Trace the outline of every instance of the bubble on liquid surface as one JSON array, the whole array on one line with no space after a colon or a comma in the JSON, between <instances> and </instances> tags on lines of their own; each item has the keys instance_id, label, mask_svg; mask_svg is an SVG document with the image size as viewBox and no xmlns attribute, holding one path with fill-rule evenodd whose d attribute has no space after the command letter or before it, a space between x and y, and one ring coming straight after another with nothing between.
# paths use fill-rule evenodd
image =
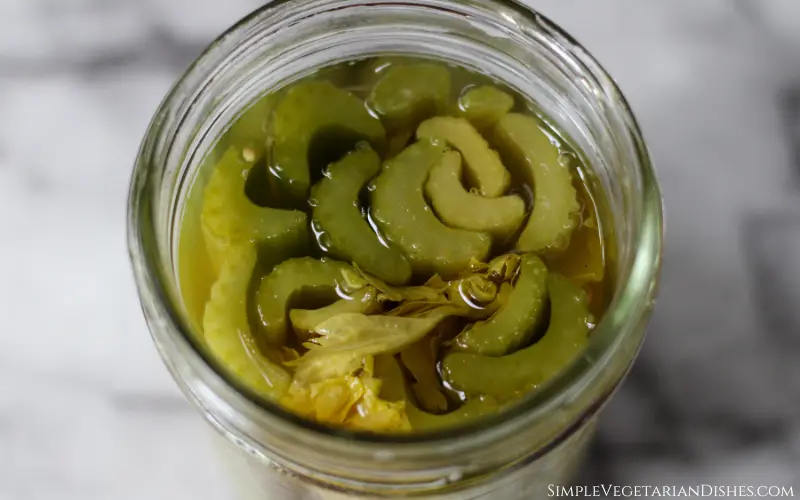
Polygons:
<instances>
[{"instance_id":1,"label":"bubble on liquid surface","mask_svg":"<svg viewBox=\"0 0 800 500\"><path fill-rule=\"evenodd\" d=\"M558 162L561 166L569 168L574 164L572 163L577 161L577 156L573 153L569 151L560 151L558 158Z\"/></svg>"},{"instance_id":2,"label":"bubble on liquid surface","mask_svg":"<svg viewBox=\"0 0 800 500\"><path fill-rule=\"evenodd\" d=\"M331 249L332 241L330 235L324 230L318 221L314 219L311 222L310 227L314 236L314 237L318 244L319 248L325 252L327 252Z\"/></svg>"},{"instance_id":3,"label":"bubble on liquid surface","mask_svg":"<svg viewBox=\"0 0 800 500\"><path fill-rule=\"evenodd\" d=\"M348 300L349 301L354 300L354 297L349 293L345 286L337 282L335 288L335 292L337 296L344 300Z\"/></svg>"},{"instance_id":4,"label":"bubble on liquid surface","mask_svg":"<svg viewBox=\"0 0 800 500\"><path fill-rule=\"evenodd\" d=\"M458 107L460 111L464 112L468 111L464 101L467 93L473 89L477 88L478 84L467 84L461 91L458 97Z\"/></svg>"},{"instance_id":5,"label":"bubble on liquid surface","mask_svg":"<svg viewBox=\"0 0 800 500\"><path fill-rule=\"evenodd\" d=\"M330 251L332 245L332 241L331 237L329 233L323 231L319 233L314 233L319 246L322 250L326 252Z\"/></svg>"}]
</instances>

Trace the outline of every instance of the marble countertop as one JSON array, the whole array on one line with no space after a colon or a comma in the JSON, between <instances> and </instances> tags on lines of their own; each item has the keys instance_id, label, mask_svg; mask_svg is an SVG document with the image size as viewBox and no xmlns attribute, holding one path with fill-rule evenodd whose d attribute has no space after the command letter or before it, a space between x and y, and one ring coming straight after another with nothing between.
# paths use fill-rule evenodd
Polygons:
<instances>
[{"instance_id":1,"label":"marble countertop","mask_svg":"<svg viewBox=\"0 0 800 500\"><path fill-rule=\"evenodd\" d=\"M178 393L153 348L139 308L126 253L124 219L127 184L136 149L153 110L179 72L222 29L260 4L255 0L4 0L0 8L0 343L0 500L230 499L207 444L205 425ZM616 77L639 117L657 166L667 209L667 244L660 301L639 363L603 417L583 481L623 484L771 484L800 486L800 165L800 4L795 0L597 0L590 2L529 1L587 45Z\"/></svg>"}]
</instances>

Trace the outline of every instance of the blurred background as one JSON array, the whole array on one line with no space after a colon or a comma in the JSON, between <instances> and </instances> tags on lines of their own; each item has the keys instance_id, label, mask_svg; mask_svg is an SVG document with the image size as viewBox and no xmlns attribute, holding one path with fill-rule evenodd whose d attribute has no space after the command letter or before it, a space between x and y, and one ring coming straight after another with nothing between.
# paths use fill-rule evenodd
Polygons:
<instances>
[{"instance_id":1,"label":"blurred background","mask_svg":"<svg viewBox=\"0 0 800 500\"><path fill-rule=\"evenodd\" d=\"M134 289L125 243L125 204L132 161L151 114L177 75L220 31L262 3L247 0L1 0L0 13L0 500L225 499L230 497L208 447L205 424L178 393L151 344ZM641 122L660 176L667 213L667 245L660 298L647 341L635 369L605 413L582 481L622 484L741 484L792 485L800 496L800 140L800 0L528 0L584 43L617 79Z\"/></svg>"}]
</instances>

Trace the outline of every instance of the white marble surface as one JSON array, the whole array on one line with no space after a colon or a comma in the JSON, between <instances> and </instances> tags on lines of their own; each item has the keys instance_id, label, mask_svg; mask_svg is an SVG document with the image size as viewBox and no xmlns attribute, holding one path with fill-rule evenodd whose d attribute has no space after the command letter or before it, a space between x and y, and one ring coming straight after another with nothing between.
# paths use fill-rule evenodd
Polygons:
<instances>
[{"instance_id":1,"label":"white marble surface","mask_svg":"<svg viewBox=\"0 0 800 500\"><path fill-rule=\"evenodd\" d=\"M134 291L124 240L125 199L132 160L150 115L177 74L215 34L259 4L256 0L4 0L0 5L0 373L0 500L230 499L208 447L203 423L179 396L150 343ZM530 1L584 42L619 80L642 124L660 173L667 210L668 235L661 299L640 362L606 414L584 480L636 484L792 484L800 496L800 168L800 8L798 0L596 0L592 2Z\"/></svg>"}]
</instances>

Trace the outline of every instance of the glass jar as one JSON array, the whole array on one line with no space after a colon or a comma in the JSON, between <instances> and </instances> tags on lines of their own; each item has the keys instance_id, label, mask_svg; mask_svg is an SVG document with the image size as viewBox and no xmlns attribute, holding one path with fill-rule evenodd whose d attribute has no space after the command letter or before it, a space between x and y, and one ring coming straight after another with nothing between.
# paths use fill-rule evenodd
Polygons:
<instances>
[{"instance_id":1,"label":"glass jar","mask_svg":"<svg viewBox=\"0 0 800 500\"><path fill-rule=\"evenodd\" d=\"M547 19L515 3L503 0L295 0L274 2L251 15L219 38L182 76L156 112L137 158L130 192L128 230L130 252L145 316L160 354L181 389L221 436L224 464L234 470L243 498L295 499L302 498L334 499L415 496L422 498L538 498L548 493L548 486L568 484L591 437L595 417L629 370L640 346L652 307L660 268L662 237L661 199L648 153L634 118L618 87L586 50ZM616 291L609 308L593 332L586 352L554 380L508 411L463 428L410 436L373 436L326 428L300 419L235 387L193 339L177 281L178 234L189 187L199 181L200 164L230 123L258 98L325 65L386 53L412 55L448 61L493 76L534 101L583 152L592 169L587 181L604 192L614 223L605 236L618 248L612 268Z\"/></svg>"}]
</instances>

